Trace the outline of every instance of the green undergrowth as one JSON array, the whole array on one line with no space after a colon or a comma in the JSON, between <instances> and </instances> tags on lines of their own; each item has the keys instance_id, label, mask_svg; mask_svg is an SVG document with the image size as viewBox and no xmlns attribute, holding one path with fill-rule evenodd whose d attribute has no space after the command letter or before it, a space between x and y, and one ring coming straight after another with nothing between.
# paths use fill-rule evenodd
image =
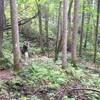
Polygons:
<instances>
[{"instance_id":1,"label":"green undergrowth","mask_svg":"<svg viewBox=\"0 0 100 100\"><path fill-rule=\"evenodd\" d=\"M78 68L77 69L73 67L74 66L70 63L69 62L66 66L66 70L62 70L61 67L61 62L60 60L55 63L54 64L53 60L50 58L49 57L47 61L44 61L44 59L36 59L31 62L28 66L24 66L22 71L19 71L21 72L15 74L15 71L14 74L14 78L12 80L8 81L0 81L0 87L1 93L4 90L9 90L11 97L12 98L16 98L13 100L18 100L16 99L23 100L41 100L38 95L28 95L27 91L28 92L32 92L32 93L42 87L48 87L51 89L47 91L47 96L51 99L49 100L54 100L55 93L57 90L58 89L62 87L66 84L72 81L73 80L79 80L80 83L86 87L92 88L96 88L96 89L100 90L100 76L95 73L91 73L90 71L83 68L85 65L78 66ZM89 91L88 97L89 95L91 98L91 100L99 100L95 98L99 98L100 99L98 94L94 92ZM64 95L63 98L63 100L74 100L74 98L70 98L66 96L68 95ZM68 73L65 72L67 71ZM52 90L53 88L53 92Z\"/></svg>"},{"instance_id":2,"label":"green undergrowth","mask_svg":"<svg viewBox=\"0 0 100 100\"><path fill-rule=\"evenodd\" d=\"M85 51L84 49L84 54L82 55L82 59L88 62L88 61L92 61L93 62L94 57L94 53L93 49L88 50L87 48ZM100 66L100 49L98 52L97 50L96 59L96 64L97 62Z\"/></svg>"},{"instance_id":3,"label":"green undergrowth","mask_svg":"<svg viewBox=\"0 0 100 100\"><path fill-rule=\"evenodd\" d=\"M90 71L83 68L81 68L85 66L84 65L78 66L78 68L77 69L71 66L74 66L70 63L69 62L67 66L66 64L66 69L64 72L64 70L61 69L61 64L60 66L61 61L60 60L56 63L52 62L54 61L50 59L49 58L47 62L43 62L42 60L34 60L30 65L25 67L21 73L20 71L20 77L24 80L26 80L27 84L28 84L36 89L39 87L44 86L48 86L48 87L57 89L60 88L72 80L79 80L81 84L88 88L95 88L99 90L100 90L100 79L99 75L95 73L91 73ZM99 95L98 95L94 92L90 92L89 91L91 99L92 100L99 100L95 98L99 98L100 100ZM66 74L65 72L66 70L69 74ZM70 99L63 99L66 100L72 100ZM91 94L92 93L92 94L94 93L94 95L91 95ZM47 94L50 95L50 93ZM93 98L95 99L92 99Z\"/></svg>"},{"instance_id":4,"label":"green undergrowth","mask_svg":"<svg viewBox=\"0 0 100 100\"><path fill-rule=\"evenodd\" d=\"M26 78L28 83L31 84L35 83L34 85L37 85L39 84L36 84L36 82L38 83L40 80L41 85L43 84L41 83L42 81L47 84L44 85L49 85L54 87L58 87L65 84L69 80L69 76L67 76L64 72L60 67L61 66L57 66L53 61L50 61L46 62L46 63L40 60L41 61L37 60L39 61L33 61L31 65L30 63L30 65L25 67L25 70L22 70L25 72L21 72L22 77L24 75L28 78ZM25 78L24 76L23 78ZM26 74L27 73L29 74Z\"/></svg>"}]
</instances>

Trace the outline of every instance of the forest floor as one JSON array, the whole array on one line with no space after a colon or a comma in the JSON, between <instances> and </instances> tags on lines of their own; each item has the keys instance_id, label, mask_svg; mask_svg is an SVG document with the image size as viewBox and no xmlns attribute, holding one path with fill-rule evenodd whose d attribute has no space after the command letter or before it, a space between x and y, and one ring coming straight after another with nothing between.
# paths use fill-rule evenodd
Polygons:
<instances>
[{"instance_id":1,"label":"forest floor","mask_svg":"<svg viewBox=\"0 0 100 100\"><path fill-rule=\"evenodd\" d=\"M36 55L35 57L31 59L32 64L29 64L31 65L25 67L22 72L20 72L16 73L11 70L1 70L0 73L0 80L4 83L0 83L1 84L0 88L2 91L2 93L0 93L0 100L70 100L73 98L75 98L75 100L100 100L99 96L100 94L100 71L95 68L95 64L94 64L91 62L82 61L77 63L78 66L85 66L85 68L80 67L77 69L72 68L74 67L68 67L68 73L64 73L66 72L61 69L61 63L60 61L55 64L53 62L52 58L49 58L45 56ZM27 68L30 66L31 66L29 69ZM69 64L69 66L73 66L71 65ZM93 95L94 93L94 97ZM95 79L97 80L94 80ZM11 99L12 98L14 99ZM31 99L28 99L29 98ZM97 99L94 99L95 98Z\"/></svg>"},{"instance_id":2,"label":"forest floor","mask_svg":"<svg viewBox=\"0 0 100 100\"><path fill-rule=\"evenodd\" d=\"M81 61L81 62L76 63L79 65L83 65L87 67L85 68L91 71L96 74L100 75L100 69L99 71L96 67L97 65L92 62ZM7 70L0 70L0 79L3 80L11 80L13 77L13 73L12 75L11 71ZM35 58L38 59L44 60L44 62L46 62L48 58L44 56L43 57Z\"/></svg>"},{"instance_id":3,"label":"forest floor","mask_svg":"<svg viewBox=\"0 0 100 100\"><path fill-rule=\"evenodd\" d=\"M10 80L14 77L13 76L10 71L6 70L0 70L0 79L3 80Z\"/></svg>"}]
</instances>

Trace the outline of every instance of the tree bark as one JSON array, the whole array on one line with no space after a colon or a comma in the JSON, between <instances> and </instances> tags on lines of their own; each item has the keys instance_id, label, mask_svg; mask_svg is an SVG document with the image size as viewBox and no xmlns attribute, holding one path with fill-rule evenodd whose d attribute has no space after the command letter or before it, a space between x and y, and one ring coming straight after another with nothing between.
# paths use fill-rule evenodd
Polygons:
<instances>
[{"instance_id":1,"label":"tree bark","mask_svg":"<svg viewBox=\"0 0 100 100\"><path fill-rule=\"evenodd\" d=\"M73 27L72 40L72 55L71 53L72 59L72 63L76 65L77 57L77 39L78 25L78 14L79 4L79 0L74 0L74 14L73 23Z\"/></svg>"},{"instance_id":2,"label":"tree bark","mask_svg":"<svg viewBox=\"0 0 100 100\"><path fill-rule=\"evenodd\" d=\"M49 38L48 33L48 23L49 19L48 16L49 18L48 13L49 9L46 5L45 16L45 26L46 38L47 48L48 56L49 58L49 45L48 36Z\"/></svg>"},{"instance_id":3,"label":"tree bark","mask_svg":"<svg viewBox=\"0 0 100 100\"><path fill-rule=\"evenodd\" d=\"M71 50L72 36L71 27L72 27L71 22L72 22L71 17L71 13L73 2L73 0L71 0L69 5L68 14L68 41L67 48L68 46L68 51L72 51Z\"/></svg>"},{"instance_id":4,"label":"tree bark","mask_svg":"<svg viewBox=\"0 0 100 100\"><path fill-rule=\"evenodd\" d=\"M87 46L87 42L89 30L90 18L90 14L88 14L87 18L88 16L87 21L87 26L88 24L86 31L86 35L85 37L84 48L88 47Z\"/></svg>"},{"instance_id":5,"label":"tree bark","mask_svg":"<svg viewBox=\"0 0 100 100\"><path fill-rule=\"evenodd\" d=\"M58 59L59 51L60 48L59 47L59 42L62 42L60 41L61 33L61 6L62 2L60 0L59 4L59 8L58 13L59 11L58 18L58 22L57 29L56 40L55 53L55 61L59 60ZM61 44L60 43L60 45L61 45Z\"/></svg>"},{"instance_id":6,"label":"tree bark","mask_svg":"<svg viewBox=\"0 0 100 100\"><path fill-rule=\"evenodd\" d=\"M17 9L16 0L10 0L11 14L11 18L12 32L12 36L13 44L13 48L14 62L14 68L15 70L19 70L21 67L21 60L20 62L21 58L20 53L19 40L19 33L18 24L18 20L17 16L18 18Z\"/></svg>"},{"instance_id":7,"label":"tree bark","mask_svg":"<svg viewBox=\"0 0 100 100\"><path fill-rule=\"evenodd\" d=\"M43 38L42 29L42 24L41 11L41 6L42 5L38 4L38 10L39 22L39 29L40 37L39 35L41 49L42 53L44 53Z\"/></svg>"},{"instance_id":8,"label":"tree bark","mask_svg":"<svg viewBox=\"0 0 100 100\"><path fill-rule=\"evenodd\" d=\"M2 47L3 41L3 30L4 18L4 0L0 0L0 57L4 56L3 55Z\"/></svg>"},{"instance_id":9,"label":"tree bark","mask_svg":"<svg viewBox=\"0 0 100 100\"><path fill-rule=\"evenodd\" d=\"M81 58L82 54L82 48L83 46L82 47L83 43L83 35L84 31L83 33L84 29L84 22L85 10L84 12L85 8L85 1L83 0L83 7L82 16L81 29L80 38L80 42L79 55Z\"/></svg>"},{"instance_id":10,"label":"tree bark","mask_svg":"<svg viewBox=\"0 0 100 100\"><path fill-rule=\"evenodd\" d=\"M67 61L67 32L68 34L67 25L68 20L67 22L68 18L68 11L67 13L68 5L68 0L64 0L63 3L63 31L62 44L63 45L62 48L62 68L64 69L66 65Z\"/></svg>"},{"instance_id":11,"label":"tree bark","mask_svg":"<svg viewBox=\"0 0 100 100\"><path fill-rule=\"evenodd\" d=\"M100 0L98 0L97 5L97 18L95 31L95 39L94 52L94 61L92 62L96 63L96 59L97 51L97 39L98 35L99 23L99 19L100 7Z\"/></svg>"}]
</instances>

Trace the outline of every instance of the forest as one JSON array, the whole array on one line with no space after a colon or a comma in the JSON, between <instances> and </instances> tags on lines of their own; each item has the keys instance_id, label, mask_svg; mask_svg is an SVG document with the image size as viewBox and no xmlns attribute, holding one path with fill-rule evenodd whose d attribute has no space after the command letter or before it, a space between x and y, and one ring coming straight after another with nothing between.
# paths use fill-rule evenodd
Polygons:
<instances>
[{"instance_id":1,"label":"forest","mask_svg":"<svg viewBox=\"0 0 100 100\"><path fill-rule=\"evenodd\" d=\"M100 100L100 0L0 0L0 100Z\"/></svg>"}]
</instances>

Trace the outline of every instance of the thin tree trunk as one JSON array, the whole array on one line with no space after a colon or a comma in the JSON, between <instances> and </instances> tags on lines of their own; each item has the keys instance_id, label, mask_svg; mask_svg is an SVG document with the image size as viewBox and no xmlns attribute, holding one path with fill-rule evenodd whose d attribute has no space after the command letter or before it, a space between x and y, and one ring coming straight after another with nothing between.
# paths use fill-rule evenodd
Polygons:
<instances>
[{"instance_id":1,"label":"thin tree trunk","mask_svg":"<svg viewBox=\"0 0 100 100\"><path fill-rule=\"evenodd\" d=\"M68 42L67 47L68 45L68 51L71 51L71 46L72 38L71 25L71 13L73 2L73 0L71 0L69 5L68 16Z\"/></svg>"},{"instance_id":2,"label":"thin tree trunk","mask_svg":"<svg viewBox=\"0 0 100 100\"><path fill-rule=\"evenodd\" d=\"M67 10L68 6L68 0L64 0L63 3L63 32L62 43L63 41L62 46L63 44L62 49L62 68L65 68L65 66L67 62L67 31L68 33L67 28L67 24L68 14Z\"/></svg>"},{"instance_id":3,"label":"thin tree trunk","mask_svg":"<svg viewBox=\"0 0 100 100\"><path fill-rule=\"evenodd\" d=\"M21 61L20 63L21 58L20 53L19 40L19 35L18 22L18 18L17 9L16 0L10 0L11 14L11 18L12 32L13 45L13 49L14 61L14 68L15 70L19 70L21 67Z\"/></svg>"},{"instance_id":4,"label":"thin tree trunk","mask_svg":"<svg viewBox=\"0 0 100 100\"><path fill-rule=\"evenodd\" d=\"M87 24L88 25L86 30L86 36L85 36L84 48L86 48L87 47L87 41L88 41L88 33L89 33L89 29L90 29L90 27L89 26L91 25L91 29L92 29L92 25L90 24L91 16L93 17L93 15L91 15L89 12L87 16L88 18L87 18ZM90 10L91 9L90 5L91 5L92 2L91 2L91 0L88 0L87 3L88 4ZM94 27L95 27L95 24ZM94 22L94 21L93 21ZM89 24L90 24L90 25Z\"/></svg>"},{"instance_id":5,"label":"thin tree trunk","mask_svg":"<svg viewBox=\"0 0 100 100\"><path fill-rule=\"evenodd\" d=\"M74 13L73 24L73 28L72 41L72 55L71 53L72 58L72 62L75 66L76 65L77 57L77 39L78 25L78 14L79 4L79 0L74 0Z\"/></svg>"},{"instance_id":6,"label":"thin tree trunk","mask_svg":"<svg viewBox=\"0 0 100 100\"><path fill-rule=\"evenodd\" d=\"M59 45L60 38L59 40L60 36L61 32L60 34L61 30L60 31L61 28L60 27L61 15L61 6L62 2L60 0L59 5L59 10L58 19L57 32L56 42L55 53L55 61L59 60L58 59L59 51L58 45Z\"/></svg>"},{"instance_id":7,"label":"thin tree trunk","mask_svg":"<svg viewBox=\"0 0 100 100\"><path fill-rule=\"evenodd\" d=\"M87 46L87 42L89 30L89 27L88 27L90 23L90 14L88 14L87 23L88 26L87 26L85 39L84 46L85 49Z\"/></svg>"},{"instance_id":8,"label":"thin tree trunk","mask_svg":"<svg viewBox=\"0 0 100 100\"><path fill-rule=\"evenodd\" d=\"M47 48L48 56L49 58L49 47L48 34L48 20L49 20L48 16L48 12L49 10L47 6L46 5L45 17L45 25L46 37Z\"/></svg>"},{"instance_id":9,"label":"thin tree trunk","mask_svg":"<svg viewBox=\"0 0 100 100\"><path fill-rule=\"evenodd\" d=\"M80 38L80 42L79 55L81 58L82 54L82 49L83 45L82 47L83 43L83 35L84 31L83 33L84 29L83 31L84 27L84 20L85 10L84 12L85 8L85 1L83 0L83 9L82 16L81 29Z\"/></svg>"},{"instance_id":10,"label":"thin tree trunk","mask_svg":"<svg viewBox=\"0 0 100 100\"><path fill-rule=\"evenodd\" d=\"M100 0L98 0L97 5L97 19L96 24L95 35L95 39L94 52L94 61L92 62L96 63L96 59L97 51L97 39L99 26L99 19L100 7Z\"/></svg>"},{"instance_id":11,"label":"thin tree trunk","mask_svg":"<svg viewBox=\"0 0 100 100\"><path fill-rule=\"evenodd\" d=\"M2 47L3 41L3 30L4 18L4 0L0 0L0 57L4 56L3 55Z\"/></svg>"},{"instance_id":12,"label":"thin tree trunk","mask_svg":"<svg viewBox=\"0 0 100 100\"><path fill-rule=\"evenodd\" d=\"M41 6L42 5L38 4L38 8L39 20L39 29L40 37L39 35L41 49L42 53L44 53L43 38L42 29L42 24L41 11Z\"/></svg>"}]
</instances>

